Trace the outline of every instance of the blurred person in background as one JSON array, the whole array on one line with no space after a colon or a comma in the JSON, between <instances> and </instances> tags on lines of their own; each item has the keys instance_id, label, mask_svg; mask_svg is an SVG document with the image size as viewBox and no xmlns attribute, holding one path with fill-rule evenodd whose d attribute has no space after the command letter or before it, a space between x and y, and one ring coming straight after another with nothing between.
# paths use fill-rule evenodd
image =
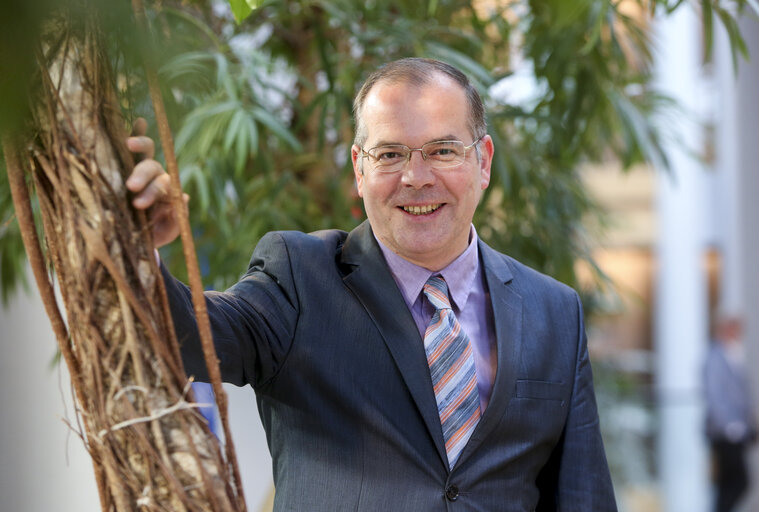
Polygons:
<instances>
[{"instance_id":1,"label":"blurred person in background","mask_svg":"<svg viewBox=\"0 0 759 512\"><path fill-rule=\"evenodd\" d=\"M706 406L706 433L711 445L715 468L714 476L716 491L715 512L732 512L745 493L749 484L749 478L746 456L749 447L756 437L756 420L750 392L750 386L746 370L744 349L742 343L742 321L736 316L722 315L716 321L714 338L705 362L704 375Z\"/></svg>"}]
</instances>

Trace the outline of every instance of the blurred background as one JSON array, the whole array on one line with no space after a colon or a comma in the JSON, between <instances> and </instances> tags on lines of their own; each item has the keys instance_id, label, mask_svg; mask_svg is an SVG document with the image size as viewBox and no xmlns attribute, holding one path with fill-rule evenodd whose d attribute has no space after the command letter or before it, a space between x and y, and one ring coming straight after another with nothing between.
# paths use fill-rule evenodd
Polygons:
<instances>
[{"instance_id":1,"label":"blurred background","mask_svg":"<svg viewBox=\"0 0 759 512\"><path fill-rule=\"evenodd\" d=\"M759 28L755 2L558 1L342 1L237 2L233 1L161 1L149 5L154 34L151 50L158 62L185 189L191 196L192 223L206 287L222 290L242 274L257 239L271 229L352 228L364 218L352 181L349 153L352 140L351 100L362 80L382 62L411 55L444 59L468 73L485 97L496 153L492 183L474 220L480 234L489 244L577 288L583 298L603 433L621 512L707 512L713 498L712 461L704 429L703 364L717 311L741 316L747 367L759 360L759 200L759 104L759 70L750 58L759 54ZM0 284L2 289L0 379L0 511L97 510L98 501L91 463L80 439L66 367L57 360L56 343L23 256L4 171L0 175ZM232 429L250 510L271 511L272 486L270 460L251 388L228 387ZM117 88L128 121L142 115L155 127L127 5L101 1L103 20ZM24 101L14 100L35 76L22 62L32 62L36 21L23 2L9 2L15 18L3 16L3 54L14 54L17 67L3 70L4 119L24 117ZM759 510L759 454L750 453L755 479L740 510ZM177 242L161 252L177 276L184 272ZM759 379L751 374L753 395L759 399Z\"/></svg>"}]
</instances>

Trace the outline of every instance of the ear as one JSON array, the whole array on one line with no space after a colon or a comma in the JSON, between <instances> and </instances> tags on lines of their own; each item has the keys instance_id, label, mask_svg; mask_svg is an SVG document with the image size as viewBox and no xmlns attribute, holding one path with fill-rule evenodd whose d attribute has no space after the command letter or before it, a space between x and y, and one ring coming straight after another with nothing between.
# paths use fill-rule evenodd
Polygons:
<instances>
[{"instance_id":1,"label":"ear","mask_svg":"<svg viewBox=\"0 0 759 512\"><path fill-rule=\"evenodd\" d=\"M363 183L364 176L363 171L363 160L361 154L361 150L358 146L354 144L351 149L351 156L356 183L359 197L363 197L362 187Z\"/></svg>"},{"instance_id":2,"label":"ear","mask_svg":"<svg viewBox=\"0 0 759 512\"><path fill-rule=\"evenodd\" d=\"M485 190L489 185L491 174L491 168L494 152L494 147L492 139L489 135L485 135L482 139L479 145L480 149L480 159L481 189Z\"/></svg>"}]
</instances>

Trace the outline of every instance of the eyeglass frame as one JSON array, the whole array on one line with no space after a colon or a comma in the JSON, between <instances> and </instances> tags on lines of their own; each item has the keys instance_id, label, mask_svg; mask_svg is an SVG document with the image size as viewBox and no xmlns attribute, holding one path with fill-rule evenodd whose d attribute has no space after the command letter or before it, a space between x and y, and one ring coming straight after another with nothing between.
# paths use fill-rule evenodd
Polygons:
<instances>
[{"instance_id":1,"label":"eyeglass frame","mask_svg":"<svg viewBox=\"0 0 759 512\"><path fill-rule=\"evenodd\" d=\"M464 141L447 139L445 140L438 140L430 141L417 148L412 148L404 144L385 144L373 147L367 151L361 146L358 147L362 154L361 158L369 158L375 164L373 168L378 170L382 166L376 166L377 159L368 152L378 148L387 147L407 148L408 152L405 161L401 167L396 170L382 171L378 171L387 174L392 174L400 172L406 169L410 161L412 153L416 151L420 152L425 163L430 156L422 149L429 144L438 144L448 142L453 142L462 143ZM462 161L453 165L442 167L433 167L437 169L446 169L455 167L462 164L466 158L468 150L473 147L479 152L476 146L487 134L483 134L470 144L463 146L464 153Z\"/></svg>"}]
</instances>

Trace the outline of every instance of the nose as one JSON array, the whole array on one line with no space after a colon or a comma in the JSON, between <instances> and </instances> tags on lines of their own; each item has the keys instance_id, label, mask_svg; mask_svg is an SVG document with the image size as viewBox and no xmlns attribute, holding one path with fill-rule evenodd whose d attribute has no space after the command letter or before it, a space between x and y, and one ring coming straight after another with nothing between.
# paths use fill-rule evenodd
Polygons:
<instances>
[{"instance_id":1,"label":"nose","mask_svg":"<svg viewBox=\"0 0 759 512\"><path fill-rule=\"evenodd\" d=\"M431 185L435 182L436 177L431 166L424 157L425 156L420 149L411 151L407 164L402 172L402 182L404 185L419 189L420 188Z\"/></svg>"}]
</instances>

